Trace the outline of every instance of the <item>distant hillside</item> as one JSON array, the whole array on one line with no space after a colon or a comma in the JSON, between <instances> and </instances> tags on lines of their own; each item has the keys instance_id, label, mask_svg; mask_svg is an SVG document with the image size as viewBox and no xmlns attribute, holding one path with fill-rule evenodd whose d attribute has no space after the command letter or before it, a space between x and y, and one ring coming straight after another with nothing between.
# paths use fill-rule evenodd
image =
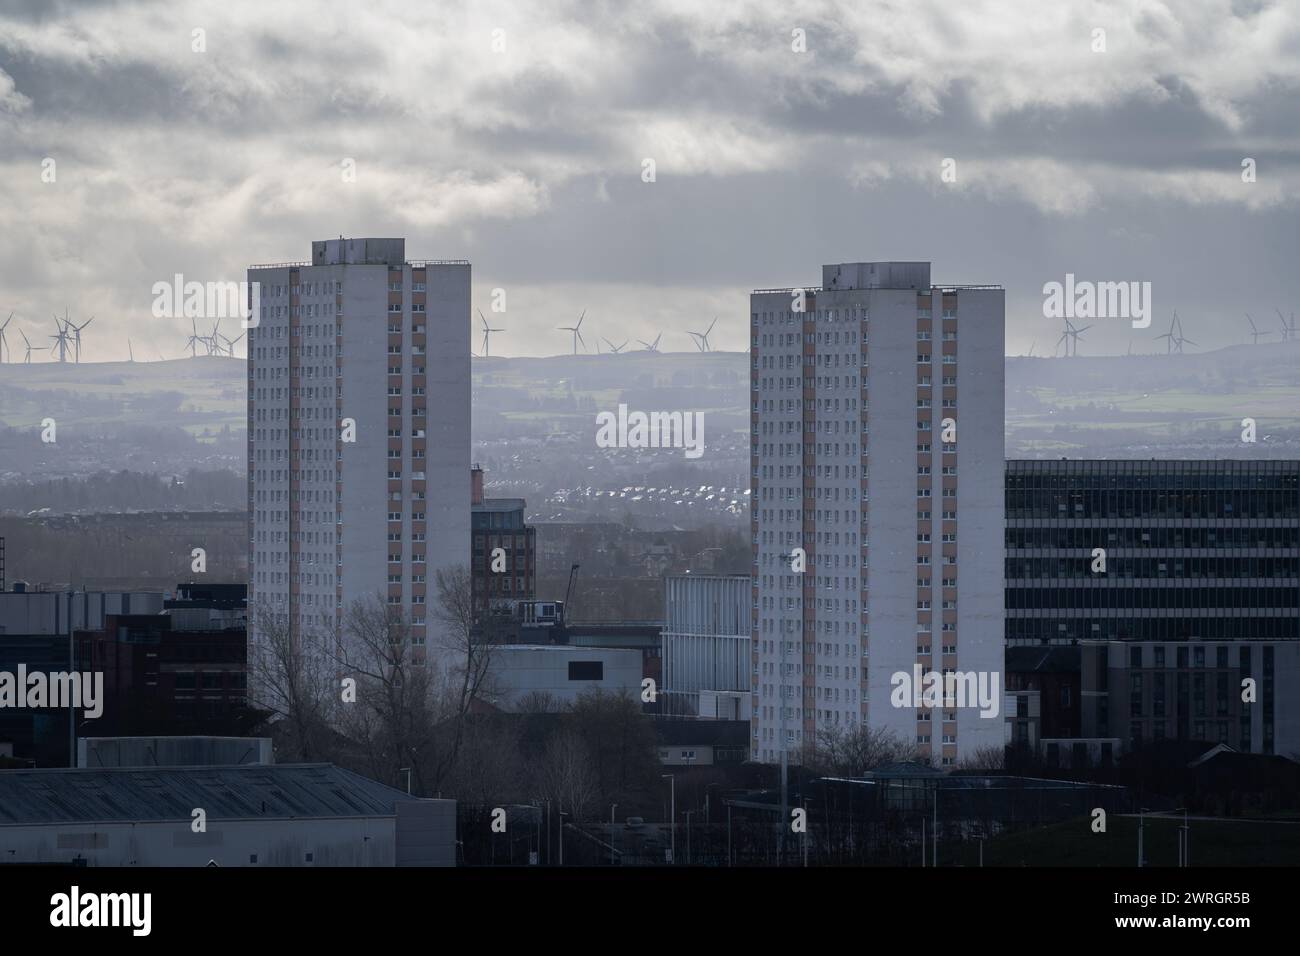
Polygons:
<instances>
[{"instance_id":1,"label":"distant hillside","mask_svg":"<svg viewBox=\"0 0 1300 956\"><path fill-rule=\"evenodd\" d=\"M226 426L243 428L245 420L246 365L242 359L208 356L155 362L67 363L0 364L0 425L19 428L37 426L44 418L53 417L62 425L142 425L183 428L197 434Z\"/></svg>"},{"instance_id":2,"label":"distant hillside","mask_svg":"<svg viewBox=\"0 0 1300 956\"><path fill-rule=\"evenodd\" d=\"M1259 346L1239 345L1205 353L1060 359L1016 357L1007 361L1007 457L1114 457L1119 458L1232 457L1300 458L1300 340ZM1242 419L1250 417L1257 422L1258 440L1254 446L1241 443Z\"/></svg>"},{"instance_id":3,"label":"distant hillside","mask_svg":"<svg viewBox=\"0 0 1300 956\"><path fill-rule=\"evenodd\" d=\"M83 478L106 469L177 475L193 470L245 470L245 363L235 358L204 357L156 362L0 364L0 482L39 481L68 477ZM40 441L40 426L45 419L55 420L55 444Z\"/></svg>"},{"instance_id":4,"label":"distant hillside","mask_svg":"<svg viewBox=\"0 0 1300 956\"><path fill-rule=\"evenodd\" d=\"M715 519L734 522L747 513L749 358L739 352L639 353L472 359L473 457L487 468L489 494L527 496L534 520L647 520L657 525L696 526ZM1007 357L1007 457L1300 457L1300 341L1187 354L1061 358ZM205 357L148 363L0 365L0 483L90 475L107 469L167 474L244 468L245 364L239 359ZM680 449L612 450L595 447L595 416L622 403L634 411L703 411L706 449L703 458L688 460ZM45 417L58 421L58 447L43 446L35 429ZM1251 417L1258 423L1258 444L1240 443L1241 419Z\"/></svg>"}]
</instances>

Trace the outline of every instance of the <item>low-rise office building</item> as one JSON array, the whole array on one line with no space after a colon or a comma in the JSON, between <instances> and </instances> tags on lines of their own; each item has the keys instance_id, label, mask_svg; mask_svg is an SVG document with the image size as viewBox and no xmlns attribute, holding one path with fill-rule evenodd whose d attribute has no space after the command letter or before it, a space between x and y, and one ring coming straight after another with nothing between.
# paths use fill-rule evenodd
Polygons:
<instances>
[{"instance_id":1,"label":"low-rise office building","mask_svg":"<svg viewBox=\"0 0 1300 956\"><path fill-rule=\"evenodd\" d=\"M330 764L214 767L26 770L0 771L0 844L6 863L162 867L205 866L455 866L455 800L419 799ZM204 812L204 830L194 830L196 807Z\"/></svg>"},{"instance_id":2,"label":"low-rise office building","mask_svg":"<svg viewBox=\"0 0 1300 956\"><path fill-rule=\"evenodd\" d=\"M642 653L634 649L553 645L499 645L491 648L490 673L490 702L499 709L507 712L534 707L544 702L549 707L572 706L584 692L597 691L640 696L642 677Z\"/></svg>"},{"instance_id":3,"label":"low-rise office building","mask_svg":"<svg viewBox=\"0 0 1300 956\"><path fill-rule=\"evenodd\" d=\"M1227 745L1240 752L1300 756L1300 641L1173 642L1082 642L1081 643L1081 737L1116 738L1128 749L1147 742L1174 739Z\"/></svg>"}]
</instances>

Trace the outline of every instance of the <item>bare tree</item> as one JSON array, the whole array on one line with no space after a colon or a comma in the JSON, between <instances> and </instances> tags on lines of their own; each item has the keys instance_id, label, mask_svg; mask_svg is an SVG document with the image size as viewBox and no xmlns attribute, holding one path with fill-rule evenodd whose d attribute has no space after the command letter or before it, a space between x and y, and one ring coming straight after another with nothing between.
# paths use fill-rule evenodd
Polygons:
<instances>
[{"instance_id":1,"label":"bare tree","mask_svg":"<svg viewBox=\"0 0 1300 956\"><path fill-rule=\"evenodd\" d=\"M337 699L337 684L333 679L332 654L327 639L321 632L309 629L294 634L287 617L265 603L257 603L252 612L254 641L250 644L248 656L249 695L253 705L269 712L284 726L288 756L308 762L332 758L330 719L333 701Z\"/></svg>"},{"instance_id":2,"label":"bare tree","mask_svg":"<svg viewBox=\"0 0 1300 956\"><path fill-rule=\"evenodd\" d=\"M466 565L458 565L446 570L438 570L436 577L438 599L432 610L430 663L441 673L440 689L444 697L442 715L449 736L433 768L433 783L438 783L450 770L458 758L467 718L475 704L493 695L495 688L492 678L493 644L480 625L472 587L472 575Z\"/></svg>"},{"instance_id":3,"label":"bare tree","mask_svg":"<svg viewBox=\"0 0 1300 956\"><path fill-rule=\"evenodd\" d=\"M582 693L571 709L570 723L586 745L602 803L626 802L631 795L646 792L656 781L660 766L657 738L650 718L642 712L639 700L630 694L594 690Z\"/></svg>"},{"instance_id":4,"label":"bare tree","mask_svg":"<svg viewBox=\"0 0 1300 956\"><path fill-rule=\"evenodd\" d=\"M1004 770L1006 762L1006 748L1002 746L985 746L980 747L961 759L958 765L959 769L985 771Z\"/></svg>"},{"instance_id":5,"label":"bare tree","mask_svg":"<svg viewBox=\"0 0 1300 956\"><path fill-rule=\"evenodd\" d=\"M446 786L460 800L472 805L489 806L525 800L530 795L521 748L521 724L511 715L472 715L467 722L458 759L448 775Z\"/></svg>"},{"instance_id":6,"label":"bare tree","mask_svg":"<svg viewBox=\"0 0 1300 956\"><path fill-rule=\"evenodd\" d=\"M409 768L415 785L423 792L430 781L431 767L438 765L437 727L445 713L437 666L425 661L413 638L410 623L399 605L389 604L382 594L355 600L347 609L339 642L339 662L343 672L357 681L356 702L342 707L342 728L363 749L372 776L394 784L403 770Z\"/></svg>"},{"instance_id":7,"label":"bare tree","mask_svg":"<svg viewBox=\"0 0 1300 956\"><path fill-rule=\"evenodd\" d=\"M379 592L353 601L344 614L341 626L331 643L337 678L350 677L356 681L356 696L335 709L339 728L355 746L368 773L377 778L398 786L409 769L412 789L422 793L439 792L457 765L465 737L466 721L477 702L490 692L491 647L475 623L470 573L462 566L437 575L438 601L432 609L428 640L416 636L404 609Z\"/></svg>"},{"instance_id":8,"label":"bare tree","mask_svg":"<svg viewBox=\"0 0 1300 956\"><path fill-rule=\"evenodd\" d=\"M526 693L516 699L511 709L514 713L523 714L556 714L567 713L570 709L570 705L549 691L535 690Z\"/></svg>"},{"instance_id":9,"label":"bare tree","mask_svg":"<svg viewBox=\"0 0 1300 956\"><path fill-rule=\"evenodd\" d=\"M536 781L544 798L554 801L557 807L571 815L574 821L583 821L590 817L597 797L598 787L596 776L592 768L590 755L580 736L571 729L562 729L550 736L534 769Z\"/></svg>"},{"instance_id":10,"label":"bare tree","mask_svg":"<svg viewBox=\"0 0 1300 956\"><path fill-rule=\"evenodd\" d=\"M822 772L843 777L858 777L872 769L887 763L922 760L918 747L887 728L874 728L863 721L849 726L833 725L818 729L810 766Z\"/></svg>"}]
</instances>

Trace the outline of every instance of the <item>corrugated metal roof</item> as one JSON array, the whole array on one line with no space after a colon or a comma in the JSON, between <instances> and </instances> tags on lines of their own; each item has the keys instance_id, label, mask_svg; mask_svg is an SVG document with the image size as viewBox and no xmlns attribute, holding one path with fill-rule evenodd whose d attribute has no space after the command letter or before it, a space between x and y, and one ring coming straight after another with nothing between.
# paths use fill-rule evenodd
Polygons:
<instances>
[{"instance_id":1,"label":"corrugated metal roof","mask_svg":"<svg viewBox=\"0 0 1300 956\"><path fill-rule=\"evenodd\" d=\"M194 809L203 808L209 821L240 818L340 817L393 815L398 801L415 799L405 793L331 764L287 764L246 766L55 769L0 771L0 825L180 820L188 822Z\"/></svg>"}]
</instances>

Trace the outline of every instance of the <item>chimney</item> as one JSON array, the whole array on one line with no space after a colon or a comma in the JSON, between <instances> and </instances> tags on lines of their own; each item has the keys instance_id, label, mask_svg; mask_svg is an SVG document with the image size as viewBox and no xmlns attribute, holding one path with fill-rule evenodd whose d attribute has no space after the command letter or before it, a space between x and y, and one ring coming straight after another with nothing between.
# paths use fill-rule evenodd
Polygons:
<instances>
[{"instance_id":1,"label":"chimney","mask_svg":"<svg viewBox=\"0 0 1300 956\"><path fill-rule=\"evenodd\" d=\"M483 471L480 465L474 464L471 469L471 505L482 505L484 496L484 484Z\"/></svg>"}]
</instances>

